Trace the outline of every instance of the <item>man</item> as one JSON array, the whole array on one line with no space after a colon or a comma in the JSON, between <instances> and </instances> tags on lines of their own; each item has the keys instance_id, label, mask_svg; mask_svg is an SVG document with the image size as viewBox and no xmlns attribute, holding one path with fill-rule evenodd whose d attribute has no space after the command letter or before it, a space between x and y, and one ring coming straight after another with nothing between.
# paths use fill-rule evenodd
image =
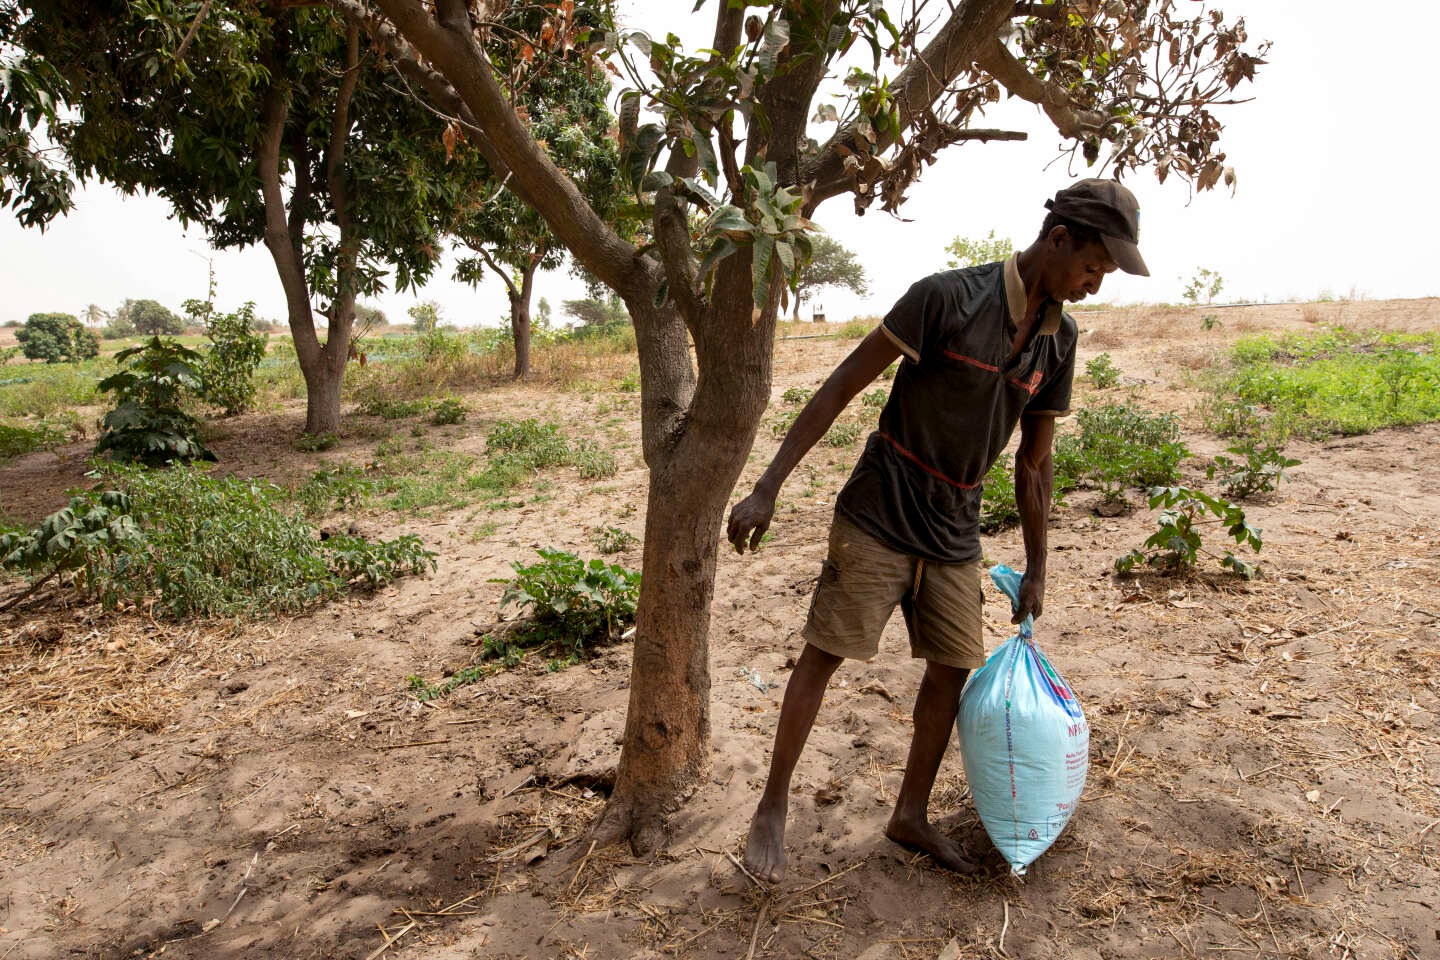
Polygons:
<instances>
[{"instance_id":1,"label":"man","mask_svg":"<svg viewBox=\"0 0 1440 960\"><path fill-rule=\"evenodd\" d=\"M929 823L927 806L969 671L983 665L978 519L982 480L1018 425L1022 433L1016 457L1016 490L1027 564L1014 623L1042 613L1046 571L1046 535L1053 476L1051 456L1055 417L1067 415L1075 362L1076 324L1060 306L1098 292L1105 275L1116 269L1149 276L1138 249L1138 205L1130 192L1114 180L1088 179L1056 193L1037 240L1007 261L933 275L914 284L873 332L841 363L804 408L752 493L733 508L726 533L738 552L757 548L773 517L776 499L785 479L850 401L897 358L904 357L880 421L836 503L828 550L803 633L806 643L787 686L765 788L752 821L745 857L747 868L761 880L779 880L785 867L784 838L790 780L832 675L845 657L867 659L876 653L881 633L897 602L903 609L913 656L927 660L914 708L914 731L902 785L885 835L955 871L973 871L957 844Z\"/></svg>"}]
</instances>

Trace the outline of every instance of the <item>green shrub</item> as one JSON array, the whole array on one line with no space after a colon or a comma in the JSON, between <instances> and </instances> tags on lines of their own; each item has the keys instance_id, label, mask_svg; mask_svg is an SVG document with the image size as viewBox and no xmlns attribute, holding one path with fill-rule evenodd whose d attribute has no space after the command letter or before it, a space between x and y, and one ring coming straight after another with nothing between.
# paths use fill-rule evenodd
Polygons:
<instances>
[{"instance_id":1,"label":"green shrub","mask_svg":"<svg viewBox=\"0 0 1440 960\"><path fill-rule=\"evenodd\" d=\"M882 409L888 400L889 395L887 390L882 389L878 389L865 393L862 397L862 404L865 408L874 409Z\"/></svg>"},{"instance_id":2,"label":"green shrub","mask_svg":"<svg viewBox=\"0 0 1440 960\"><path fill-rule=\"evenodd\" d=\"M849 421L838 421L830 427L822 439L822 443L828 446L844 448L851 446L866 432L860 424Z\"/></svg>"},{"instance_id":3,"label":"green shrub","mask_svg":"<svg viewBox=\"0 0 1440 960\"><path fill-rule=\"evenodd\" d=\"M1002 453L988 471L983 483L983 492L979 520L980 529L984 533L994 533L1018 524L1020 517L1016 496L1013 458L1008 454Z\"/></svg>"},{"instance_id":4,"label":"green shrub","mask_svg":"<svg viewBox=\"0 0 1440 960\"><path fill-rule=\"evenodd\" d=\"M623 529L611 526L599 526L594 529L593 540L597 549L603 554L612 554L622 552L634 546L639 541L636 537Z\"/></svg>"},{"instance_id":5,"label":"green shrub","mask_svg":"<svg viewBox=\"0 0 1440 960\"><path fill-rule=\"evenodd\" d=\"M0 422L0 462L35 451L47 449L65 443L66 433L46 421L41 421L33 426Z\"/></svg>"},{"instance_id":6,"label":"green shrub","mask_svg":"<svg viewBox=\"0 0 1440 960\"><path fill-rule=\"evenodd\" d=\"M1272 444L1260 445L1254 439L1229 447L1228 451L1243 459L1235 460L1219 454L1206 470L1207 480L1219 477L1222 493L1229 499L1244 500L1254 495L1273 492L1285 476L1285 469L1299 465L1301 461L1285 457L1282 448Z\"/></svg>"},{"instance_id":7,"label":"green shrub","mask_svg":"<svg viewBox=\"0 0 1440 960\"><path fill-rule=\"evenodd\" d=\"M596 559L586 562L562 549L539 549L540 562L529 565L512 563L516 576L508 582L501 600L501 611L512 604L529 614L526 620L503 637L487 641L486 650L491 657L511 659L520 648L548 648L558 651L566 660L578 660L592 646L614 642L633 620L639 595L640 573Z\"/></svg>"},{"instance_id":8,"label":"green shrub","mask_svg":"<svg viewBox=\"0 0 1440 960\"><path fill-rule=\"evenodd\" d=\"M292 446L296 449L303 452L318 452L334 448L340 443L340 438L337 433L329 432L314 434L302 434L293 441Z\"/></svg>"},{"instance_id":9,"label":"green shrub","mask_svg":"<svg viewBox=\"0 0 1440 960\"><path fill-rule=\"evenodd\" d=\"M791 387L786 389L782 395L783 402L789 405L802 406L810 400L813 395L813 390L807 388L795 387Z\"/></svg>"},{"instance_id":10,"label":"green shrub","mask_svg":"<svg viewBox=\"0 0 1440 960\"><path fill-rule=\"evenodd\" d=\"M1106 389L1118 383L1121 375L1119 368L1114 365L1109 353L1101 353L1086 363L1086 374L1097 389Z\"/></svg>"},{"instance_id":11,"label":"green shrub","mask_svg":"<svg viewBox=\"0 0 1440 960\"><path fill-rule=\"evenodd\" d=\"M1178 420L1173 414L1148 414L1129 404L1108 404L1098 408L1080 410L1077 416L1080 431L1077 449L1073 452L1079 461L1078 475L1082 482L1098 489L1107 502L1123 501L1125 489L1130 486L1151 487L1174 483L1179 477L1179 463L1189 452L1180 440Z\"/></svg>"},{"instance_id":12,"label":"green shrub","mask_svg":"<svg viewBox=\"0 0 1440 960\"><path fill-rule=\"evenodd\" d=\"M528 418L517 421L498 421L487 436L487 451L506 453L516 461L536 470L565 463L569 454L569 448L557 425Z\"/></svg>"},{"instance_id":13,"label":"green shrub","mask_svg":"<svg viewBox=\"0 0 1440 960\"><path fill-rule=\"evenodd\" d=\"M367 499L380 491L383 485L377 480L367 475L363 468L347 464L331 469L321 469L314 471L306 481L293 492L292 497L300 505L307 516L319 516L338 511L353 511L359 509Z\"/></svg>"},{"instance_id":14,"label":"green shrub","mask_svg":"<svg viewBox=\"0 0 1440 960\"><path fill-rule=\"evenodd\" d=\"M344 594L354 585L376 586L394 578L434 568L434 558L413 535L376 543L348 536L322 542L302 519L282 508L283 491L265 481L210 476L198 467L186 465L155 471L132 465L110 464L99 468L104 488L73 499L69 507L45 520L25 541L7 538L3 566L39 573L27 560L9 558L17 549L42 550L59 565L48 576L71 571L71 583L82 595L107 604L154 601L156 609L172 616L259 616L298 609Z\"/></svg>"},{"instance_id":15,"label":"green shrub","mask_svg":"<svg viewBox=\"0 0 1440 960\"><path fill-rule=\"evenodd\" d=\"M460 423L465 419L467 411L464 402L454 397L446 397L435 404L430 418L433 425L451 425Z\"/></svg>"},{"instance_id":16,"label":"green shrub","mask_svg":"<svg viewBox=\"0 0 1440 960\"><path fill-rule=\"evenodd\" d=\"M199 440L199 423L181 408L185 398L203 393L203 382L200 371L204 361L199 354L175 341L154 336L143 346L130 347L116 354L115 359L123 368L99 383L100 390L113 393L118 404L102 420L103 431L95 449L97 453L108 451L120 458L158 466L168 461L215 460L214 454Z\"/></svg>"},{"instance_id":17,"label":"green shrub","mask_svg":"<svg viewBox=\"0 0 1440 960\"><path fill-rule=\"evenodd\" d=\"M574 444L567 459L576 467L581 477L590 480L603 479L613 476L618 472L617 459L613 453L599 445L596 441L589 439L581 439Z\"/></svg>"},{"instance_id":18,"label":"green shrub","mask_svg":"<svg viewBox=\"0 0 1440 960\"><path fill-rule=\"evenodd\" d=\"M396 420L419 415L431 407L429 401L424 399L401 399L389 397L377 392L360 400L356 411L362 414L380 417L387 420Z\"/></svg>"},{"instance_id":19,"label":"green shrub","mask_svg":"<svg viewBox=\"0 0 1440 960\"><path fill-rule=\"evenodd\" d=\"M226 416L237 415L253 408L256 391L253 375L266 354L267 337L255 331L254 302L245 302L238 311L227 313L215 312L209 302L188 299L185 304L186 313L197 323L203 323L211 345L203 354L203 399L221 409Z\"/></svg>"},{"instance_id":20,"label":"green shrub","mask_svg":"<svg viewBox=\"0 0 1440 960\"><path fill-rule=\"evenodd\" d=\"M58 313L37 313L31 315L15 335L26 358L52 363L79 361L97 356L99 352L98 338L73 315Z\"/></svg>"},{"instance_id":21,"label":"green shrub","mask_svg":"<svg viewBox=\"0 0 1440 960\"><path fill-rule=\"evenodd\" d=\"M1243 510L1228 501L1197 490L1180 487L1155 487L1148 492L1150 509L1164 508L1158 519L1158 530L1146 540L1144 546L1116 559L1115 569L1126 574L1142 563L1176 574L1188 574L1195 569L1202 553L1214 557L1213 552L1204 549L1202 529L1207 526L1221 526L1238 546L1248 546L1257 554L1262 548L1261 531L1248 524ZM1255 577L1258 571L1254 565L1226 549L1220 564L1246 579Z\"/></svg>"}]
</instances>

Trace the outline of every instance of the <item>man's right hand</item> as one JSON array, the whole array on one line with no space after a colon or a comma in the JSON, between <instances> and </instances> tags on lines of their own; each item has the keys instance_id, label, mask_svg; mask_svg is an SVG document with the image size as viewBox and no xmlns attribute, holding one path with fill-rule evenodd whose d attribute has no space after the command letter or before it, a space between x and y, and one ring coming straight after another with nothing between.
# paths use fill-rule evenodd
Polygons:
<instances>
[{"instance_id":1,"label":"man's right hand","mask_svg":"<svg viewBox=\"0 0 1440 960\"><path fill-rule=\"evenodd\" d=\"M752 553L756 551L773 518L775 507L775 497L758 488L732 508L727 526L727 537L737 552L743 555L747 542Z\"/></svg>"}]
</instances>

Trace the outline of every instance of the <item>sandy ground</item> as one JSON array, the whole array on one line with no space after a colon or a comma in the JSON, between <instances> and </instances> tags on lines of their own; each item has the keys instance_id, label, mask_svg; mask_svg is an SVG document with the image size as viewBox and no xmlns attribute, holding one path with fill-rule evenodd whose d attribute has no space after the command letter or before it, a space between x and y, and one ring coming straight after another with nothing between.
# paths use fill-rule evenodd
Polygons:
<instances>
[{"instance_id":1,"label":"sandy ground","mask_svg":"<svg viewBox=\"0 0 1440 960\"><path fill-rule=\"evenodd\" d=\"M1117 578L1110 563L1153 530L1153 513L1097 518L1093 494L1077 493L1052 519L1049 597L1036 637L1078 691L1092 728L1090 782L1072 826L1021 882L1010 877L979 826L954 749L943 765L931 812L987 869L977 878L951 876L881 836L901 775L920 665L909 660L898 616L877 659L841 671L795 778L786 880L762 892L736 869L823 542L832 500L859 449L817 448L787 484L771 542L755 557L721 559L711 630L713 757L708 778L674 819L664 855L642 861L587 839L619 749L630 659L623 645L558 674L531 663L422 706L406 692L410 674L433 680L479 659L477 629L495 620L508 564L551 544L593 556L596 525L641 532L644 498L635 395L502 385L472 395L467 423L426 433L433 443L478 452L490 421L523 414L551 417L618 450L622 473L597 485L563 471L496 513L479 506L405 522L359 517L368 533L417 532L440 556L438 572L294 618L244 625L172 623L59 605L0 618L0 667L12 706L0 715L0 960L71 957L298 958L1044 958L1440 958L1440 563L1437 546L1440 425L1292 446L1293 479L1248 511L1265 536L1262 579L1247 583L1224 576ZM1190 377L1238 334L1332 323L1433 330L1440 300L1082 314L1081 363L1106 350L1148 406L1182 413L1192 451L1213 455L1222 445L1201 432ZM368 458L377 442L357 416L339 449L303 455L290 446L303 414L293 407L226 423L213 444L226 468L291 480L328 461ZM5 510L30 519L56 507L80 477L86 444L0 466ZM817 385L854 342L802 338L778 344L774 392ZM1024 556L1016 531L986 539L987 558L1019 565ZM993 646L1007 636L1004 603L991 591L986 632ZM778 442L763 425L746 479L757 476ZM1222 325L1202 332L1201 314L1217 313ZM612 558L639 567L636 549ZM1203 459L1185 469L1199 483Z\"/></svg>"}]
</instances>

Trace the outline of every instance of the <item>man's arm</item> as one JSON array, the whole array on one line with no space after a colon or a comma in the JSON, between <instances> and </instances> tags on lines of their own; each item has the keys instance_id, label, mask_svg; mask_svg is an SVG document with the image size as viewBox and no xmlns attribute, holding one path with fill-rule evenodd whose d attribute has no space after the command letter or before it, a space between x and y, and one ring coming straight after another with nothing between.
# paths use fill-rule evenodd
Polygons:
<instances>
[{"instance_id":1,"label":"man's arm","mask_svg":"<svg viewBox=\"0 0 1440 960\"><path fill-rule=\"evenodd\" d=\"M1016 457L1015 479L1016 499L1020 517L1026 556L1026 568L1020 592L1020 603L1011 623L1020 623L1028 613L1037 618L1042 614L1045 588L1047 553L1047 530L1053 486L1053 461L1052 452L1055 417L1043 414L1025 414L1021 420L1021 438Z\"/></svg>"},{"instance_id":2,"label":"man's arm","mask_svg":"<svg viewBox=\"0 0 1440 960\"><path fill-rule=\"evenodd\" d=\"M737 503L730 515L726 536L738 552L743 554L747 541L752 552L756 550L773 517L776 500L781 486L806 453L821 439L847 404L902 354L896 342L877 326L837 367L807 403L788 432L775 456L749 496Z\"/></svg>"}]
</instances>

